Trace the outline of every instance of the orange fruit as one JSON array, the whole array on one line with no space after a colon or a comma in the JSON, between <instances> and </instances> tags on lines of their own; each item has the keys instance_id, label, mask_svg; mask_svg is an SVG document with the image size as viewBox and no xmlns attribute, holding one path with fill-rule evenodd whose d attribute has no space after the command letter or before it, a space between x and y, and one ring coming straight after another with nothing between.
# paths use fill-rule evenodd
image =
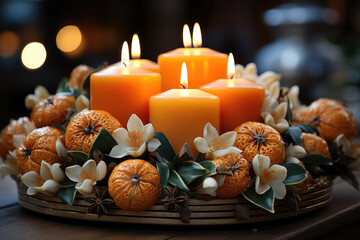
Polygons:
<instances>
[{"instance_id":1,"label":"orange fruit","mask_svg":"<svg viewBox=\"0 0 360 240\"><path fill-rule=\"evenodd\" d=\"M62 131L56 128L52 127L42 127L34 130L27 135L24 140L22 145L16 150L16 161L19 171L23 174L29 171L33 171L40 172L41 161L45 161L51 165L55 163L60 163L60 159L56 151L56 143L57 139L62 135Z\"/></svg>"},{"instance_id":2,"label":"orange fruit","mask_svg":"<svg viewBox=\"0 0 360 240\"><path fill-rule=\"evenodd\" d=\"M307 176L307 178L302 182L295 185L294 186L301 191L305 191L307 188L309 184L310 186L311 182L312 184L313 178L310 173L306 170Z\"/></svg>"},{"instance_id":3,"label":"orange fruit","mask_svg":"<svg viewBox=\"0 0 360 240\"><path fill-rule=\"evenodd\" d=\"M311 105L293 113L293 119L294 123L303 123L313 125L317 128L319 132L321 137L330 142L335 140L336 137L342 133L350 140L351 140L356 136L357 132L357 127L355 119L352 113L340 102L335 100L322 98L324 99L319 99L311 103Z\"/></svg>"},{"instance_id":4,"label":"orange fruit","mask_svg":"<svg viewBox=\"0 0 360 240\"><path fill-rule=\"evenodd\" d=\"M242 156L251 163L256 154L267 156L270 158L271 165L276 164L283 165L285 158L285 145L281 136L277 130L270 126L262 123L256 122L246 122L239 126L233 130L237 132L237 137L234 145L238 148L243 151Z\"/></svg>"},{"instance_id":5,"label":"orange fruit","mask_svg":"<svg viewBox=\"0 0 360 240\"><path fill-rule=\"evenodd\" d=\"M74 97L70 95L58 94L51 96L47 99L45 99L36 104L32 111L31 116L32 121L34 121L36 127L38 128L51 125L52 124L62 124L65 120L65 119L68 114L74 107L75 101Z\"/></svg>"},{"instance_id":6,"label":"orange fruit","mask_svg":"<svg viewBox=\"0 0 360 240\"><path fill-rule=\"evenodd\" d=\"M331 158L330 152L326 141L322 138L316 135L308 133L302 133L302 141L300 145L304 148L308 155L309 154L316 154L323 155L329 158Z\"/></svg>"},{"instance_id":7,"label":"orange fruit","mask_svg":"<svg viewBox=\"0 0 360 240\"><path fill-rule=\"evenodd\" d=\"M68 81L69 87L78 89L82 90L82 83L84 79L87 75L93 68L83 64L81 64L73 69L71 73L70 77Z\"/></svg>"},{"instance_id":8,"label":"orange fruit","mask_svg":"<svg viewBox=\"0 0 360 240\"><path fill-rule=\"evenodd\" d=\"M249 174L249 162L240 154L231 153L233 154L228 154L216 159L212 160L216 165L218 169L223 163L226 169L225 172L231 173L231 177L226 175L223 185L217 189L217 197L222 198L233 198L240 194L248 188L251 178Z\"/></svg>"},{"instance_id":9,"label":"orange fruit","mask_svg":"<svg viewBox=\"0 0 360 240\"><path fill-rule=\"evenodd\" d=\"M112 172L108 181L108 187L110 196L113 198L115 203L119 208L130 211L143 211L155 204L160 194L160 177L156 168L148 162L140 159L136 159L132 160L127 160L116 166Z\"/></svg>"},{"instance_id":10,"label":"orange fruit","mask_svg":"<svg viewBox=\"0 0 360 240\"><path fill-rule=\"evenodd\" d=\"M96 110L87 110L89 111L84 111L77 114L73 117L67 127L65 137L65 142L67 150L78 151L82 151L88 153L93 142L103 126L111 133L122 126L119 121L106 111Z\"/></svg>"},{"instance_id":11,"label":"orange fruit","mask_svg":"<svg viewBox=\"0 0 360 240\"><path fill-rule=\"evenodd\" d=\"M8 151L12 151L16 148L13 144L13 135L26 135L26 132L23 124L25 120L30 120L26 117L22 117L16 120L12 119L11 119L9 124L1 131L0 136L0 155L2 159L5 159L8 152Z\"/></svg>"}]
</instances>

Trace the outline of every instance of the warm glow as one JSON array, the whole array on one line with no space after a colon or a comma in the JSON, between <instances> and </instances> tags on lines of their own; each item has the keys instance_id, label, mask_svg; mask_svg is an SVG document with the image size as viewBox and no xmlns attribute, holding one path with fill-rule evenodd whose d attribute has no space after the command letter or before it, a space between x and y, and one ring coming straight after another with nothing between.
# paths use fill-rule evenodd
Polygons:
<instances>
[{"instance_id":1,"label":"warm glow","mask_svg":"<svg viewBox=\"0 0 360 240\"><path fill-rule=\"evenodd\" d=\"M141 54L140 44L138 35L136 34L134 34L132 39L131 48L131 55L133 59L139 59Z\"/></svg>"},{"instance_id":2,"label":"warm glow","mask_svg":"<svg viewBox=\"0 0 360 240\"><path fill-rule=\"evenodd\" d=\"M57 46L61 51L66 52L70 52L74 51L80 46L82 39L82 35L78 27L73 25L69 25L64 27L58 32L58 33L56 37L56 42Z\"/></svg>"},{"instance_id":3,"label":"warm glow","mask_svg":"<svg viewBox=\"0 0 360 240\"><path fill-rule=\"evenodd\" d=\"M192 43L191 42L191 38L189 26L186 23L183 28L183 43L185 48L191 47Z\"/></svg>"},{"instance_id":4,"label":"warm glow","mask_svg":"<svg viewBox=\"0 0 360 240\"><path fill-rule=\"evenodd\" d=\"M6 31L0 34L0 56L3 57L9 57L13 55L17 52L19 48L20 42L19 36L15 33L10 31Z\"/></svg>"},{"instance_id":5,"label":"warm glow","mask_svg":"<svg viewBox=\"0 0 360 240\"><path fill-rule=\"evenodd\" d=\"M230 79L232 79L235 73L235 66L234 57L232 53L230 53L228 59L227 72L229 80Z\"/></svg>"},{"instance_id":6,"label":"warm glow","mask_svg":"<svg viewBox=\"0 0 360 240\"><path fill-rule=\"evenodd\" d=\"M36 69L42 66L45 61L47 56L45 47L41 43L37 42L34 42L27 44L22 51L21 57L23 65L26 67L30 69Z\"/></svg>"},{"instance_id":7,"label":"warm glow","mask_svg":"<svg viewBox=\"0 0 360 240\"><path fill-rule=\"evenodd\" d=\"M183 62L182 65L181 70L180 83L181 87L187 89L188 87L188 80L187 67L185 62Z\"/></svg>"},{"instance_id":8,"label":"warm glow","mask_svg":"<svg viewBox=\"0 0 360 240\"><path fill-rule=\"evenodd\" d=\"M122 46L121 57L121 62L123 62L127 67L129 64L129 49L127 41L125 41Z\"/></svg>"},{"instance_id":9,"label":"warm glow","mask_svg":"<svg viewBox=\"0 0 360 240\"><path fill-rule=\"evenodd\" d=\"M202 39L200 27L199 23L195 23L193 30L193 46L196 47L201 47L202 45Z\"/></svg>"}]
</instances>

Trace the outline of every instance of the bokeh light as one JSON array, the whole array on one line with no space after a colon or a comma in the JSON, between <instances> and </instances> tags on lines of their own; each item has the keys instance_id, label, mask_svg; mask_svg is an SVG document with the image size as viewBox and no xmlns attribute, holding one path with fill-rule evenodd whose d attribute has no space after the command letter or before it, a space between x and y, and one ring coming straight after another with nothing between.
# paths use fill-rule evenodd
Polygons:
<instances>
[{"instance_id":1,"label":"bokeh light","mask_svg":"<svg viewBox=\"0 0 360 240\"><path fill-rule=\"evenodd\" d=\"M22 62L24 66L30 69L36 69L42 66L46 59L47 54L44 45L38 42L33 42L28 44L27 44L22 51L21 58Z\"/></svg>"},{"instance_id":2,"label":"bokeh light","mask_svg":"<svg viewBox=\"0 0 360 240\"><path fill-rule=\"evenodd\" d=\"M0 56L3 57L9 57L15 54L19 48L20 42L19 36L15 33L10 31L5 31L0 34Z\"/></svg>"},{"instance_id":3,"label":"bokeh light","mask_svg":"<svg viewBox=\"0 0 360 240\"><path fill-rule=\"evenodd\" d=\"M82 39L82 35L80 29L76 26L72 25L68 25L68 26L63 27L58 33L56 37L56 42L57 46L61 51L66 52L70 52L74 51L80 46Z\"/></svg>"}]
</instances>

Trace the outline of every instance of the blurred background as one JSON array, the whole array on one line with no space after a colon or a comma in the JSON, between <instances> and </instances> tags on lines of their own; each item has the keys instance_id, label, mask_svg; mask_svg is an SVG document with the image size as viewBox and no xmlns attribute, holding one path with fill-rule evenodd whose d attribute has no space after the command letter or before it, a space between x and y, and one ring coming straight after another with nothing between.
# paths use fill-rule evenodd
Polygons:
<instances>
[{"instance_id":1,"label":"blurred background","mask_svg":"<svg viewBox=\"0 0 360 240\"><path fill-rule=\"evenodd\" d=\"M142 53L141 57L156 61L159 54L182 46L182 29L185 22L192 28L194 22L200 22L204 46L226 53L233 52L235 56L235 62L244 65L253 61L257 64L259 74L270 69L283 75L283 85L300 85L301 101L307 104L318 97L332 97L343 101L360 121L360 1L353 0L291 1L246 0L242 1L228 0L199 0L195 1L173 0L132 1L112 0L107 1L1 0L0 5L0 108L1 112L0 125L1 129L8 124L9 119L29 115L29 111L25 108L24 99L26 95L32 93L37 85L43 85L53 94L60 79L69 76L72 69L82 63L95 67L106 61L112 63L120 60L121 45L125 40L131 43L131 38L134 33L139 34ZM42 44L29 44L35 41ZM34 56L39 59L34 62Z\"/></svg>"}]
</instances>

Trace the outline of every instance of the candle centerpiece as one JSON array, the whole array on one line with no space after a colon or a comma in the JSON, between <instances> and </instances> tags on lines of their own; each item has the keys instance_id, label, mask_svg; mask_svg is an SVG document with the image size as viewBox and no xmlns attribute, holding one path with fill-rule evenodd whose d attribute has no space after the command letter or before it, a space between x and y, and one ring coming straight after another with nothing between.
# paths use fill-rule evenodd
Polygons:
<instances>
[{"instance_id":1,"label":"candle centerpiece","mask_svg":"<svg viewBox=\"0 0 360 240\"><path fill-rule=\"evenodd\" d=\"M158 55L158 62L162 79L162 91L164 91L178 87L177 79L180 77L180 71L182 63L185 62L188 68L189 88L196 88L220 78L226 78L226 73L227 55L208 48L201 47L202 43L201 33L199 24L197 22L194 27L193 36L193 49L192 46L190 33L188 25L185 25L183 29L183 36L184 48L179 48L169 52Z\"/></svg>"},{"instance_id":2,"label":"candle centerpiece","mask_svg":"<svg viewBox=\"0 0 360 240\"><path fill-rule=\"evenodd\" d=\"M234 128L247 121L261 121L260 110L261 109L265 94L265 89L261 86L244 79L233 79L233 75L235 74L235 66L233 54L231 52L228 60L228 79L220 79L200 87L201 90L217 96L220 98L220 128L222 133L233 130Z\"/></svg>"},{"instance_id":3,"label":"candle centerpiece","mask_svg":"<svg viewBox=\"0 0 360 240\"><path fill-rule=\"evenodd\" d=\"M161 92L161 78L159 74L141 68L129 67L129 53L127 43L124 42L122 50L122 66L117 65L113 65L103 70L91 75L90 86L91 100L91 109L101 109L109 112L122 123L126 123L130 116L134 113L145 123L149 123L149 98L152 96Z\"/></svg>"},{"instance_id":4,"label":"candle centerpiece","mask_svg":"<svg viewBox=\"0 0 360 240\"><path fill-rule=\"evenodd\" d=\"M153 72L159 73L159 65L154 62L147 59L141 59L141 51L140 42L139 38L137 34L134 34L132 38L131 47L131 55L132 59L129 59L128 63L128 67L140 68ZM119 62L114 64L116 66L123 66L123 62ZM126 45L125 48L127 47L128 48L127 42L125 40Z\"/></svg>"},{"instance_id":5,"label":"candle centerpiece","mask_svg":"<svg viewBox=\"0 0 360 240\"><path fill-rule=\"evenodd\" d=\"M188 81L186 63L183 63L181 69L181 79L180 84L183 89L172 89L154 96L150 98L150 123L152 123L155 129L164 133L168 137L176 152L179 152L184 143L187 142L193 150L195 150L193 142L196 137L202 135L203 128L207 122L210 122L218 131L220 126L220 101L218 97L197 89L187 89L188 85Z\"/></svg>"}]
</instances>

